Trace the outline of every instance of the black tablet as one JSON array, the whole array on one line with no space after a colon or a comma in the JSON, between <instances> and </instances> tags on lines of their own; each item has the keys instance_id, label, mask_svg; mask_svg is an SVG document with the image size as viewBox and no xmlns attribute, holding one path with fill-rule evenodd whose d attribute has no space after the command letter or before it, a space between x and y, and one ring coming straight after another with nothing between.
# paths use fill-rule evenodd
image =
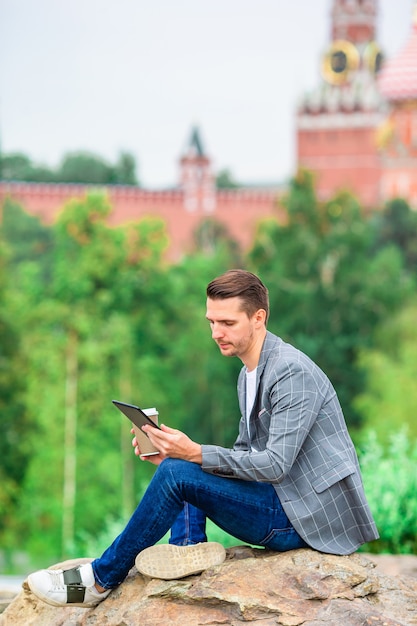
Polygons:
<instances>
[{"instance_id":1,"label":"black tablet","mask_svg":"<svg viewBox=\"0 0 417 626\"><path fill-rule=\"evenodd\" d=\"M134 405L128 404L120 401L112 400L113 404L135 425L140 429L141 429L143 425L148 424L156 428L160 427L152 421L140 408Z\"/></svg>"}]
</instances>

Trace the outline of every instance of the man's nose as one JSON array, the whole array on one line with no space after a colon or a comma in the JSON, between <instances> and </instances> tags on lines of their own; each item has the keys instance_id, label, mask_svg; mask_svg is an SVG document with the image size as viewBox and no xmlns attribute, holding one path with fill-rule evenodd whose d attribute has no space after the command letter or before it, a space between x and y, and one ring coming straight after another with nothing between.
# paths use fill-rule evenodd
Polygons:
<instances>
[{"instance_id":1,"label":"man's nose","mask_svg":"<svg viewBox=\"0 0 417 626\"><path fill-rule=\"evenodd\" d=\"M223 332L221 326L213 323L212 328L212 337L213 339L217 339L223 335Z\"/></svg>"}]
</instances>

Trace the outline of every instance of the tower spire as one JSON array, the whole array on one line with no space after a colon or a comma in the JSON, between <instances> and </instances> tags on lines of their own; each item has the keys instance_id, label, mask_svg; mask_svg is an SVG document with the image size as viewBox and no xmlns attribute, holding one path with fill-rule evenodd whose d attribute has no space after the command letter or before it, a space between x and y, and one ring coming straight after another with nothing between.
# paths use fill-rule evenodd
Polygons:
<instances>
[{"instance_id":1,"label":"tower spire","mask_svg":"<svg viewBox=\"0 0 417 626\"><path fill-rule=\"evenodd\" d=\"M193 126L192 128L190 140L188 150L196 154L201 157L205 157L203 146L201 139L199 130L197 126Z\"/></svg>"},{"instance_id":2,"label":"tower spire","mask_svg":"<svg viewBox=\"0 0 417 626\"><path fill-rule=\"evenodd\" d=\"M180 161L181 175L180 185L184 195L184 206L189 212L198 211L211 212L215 209L216 199L214 179L211 166L211 160L205 152L198 127L193 125L191 132L190 139L183 155Z\"/></svg>"}]
</instances>

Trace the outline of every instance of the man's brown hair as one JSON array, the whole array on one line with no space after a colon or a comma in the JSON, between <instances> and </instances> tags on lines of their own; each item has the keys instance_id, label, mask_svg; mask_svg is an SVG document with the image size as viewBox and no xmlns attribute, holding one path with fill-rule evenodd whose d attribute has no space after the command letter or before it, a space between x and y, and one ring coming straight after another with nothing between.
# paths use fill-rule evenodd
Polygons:
<instances>
[{"instance_id":1,"label":"man's brown hair","mask_svg":"<svg viewBox=\"0 0 417 626\"><path fill-rule=\"evenodd\" d=\"M269 315L269 302L268 289L256 275L248 271L240 269L234 269L228 271L210 282L207 287L206 293L208 298L215 300L235 297L239 297L242 302L242 309L250 318L258 309L265 309L267 322Z\"/></svg>"}]
</instances>

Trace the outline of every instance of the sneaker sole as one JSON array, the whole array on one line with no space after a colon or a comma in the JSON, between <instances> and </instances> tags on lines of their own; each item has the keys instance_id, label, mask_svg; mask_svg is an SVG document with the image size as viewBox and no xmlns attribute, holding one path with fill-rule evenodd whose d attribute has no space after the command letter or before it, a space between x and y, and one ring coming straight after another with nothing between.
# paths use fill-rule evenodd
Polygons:
<instances>
[{"instance_id":1,"label":"sneaker sole","mask_svg":"<svg viewBox=\"0 0 417 626\"><path fill-rule=\"evenodd\" d=\"M226 557L226 553L225 549L221 544L214 542L209 542L188 546L178 546L171 544L161 544L153 546L142 551L136 558L135 562L137 570L142 574L149 577L170 580L182 578L190 575L199 573L206 569L222 564Z\"/></svg>"}]
</instances>

